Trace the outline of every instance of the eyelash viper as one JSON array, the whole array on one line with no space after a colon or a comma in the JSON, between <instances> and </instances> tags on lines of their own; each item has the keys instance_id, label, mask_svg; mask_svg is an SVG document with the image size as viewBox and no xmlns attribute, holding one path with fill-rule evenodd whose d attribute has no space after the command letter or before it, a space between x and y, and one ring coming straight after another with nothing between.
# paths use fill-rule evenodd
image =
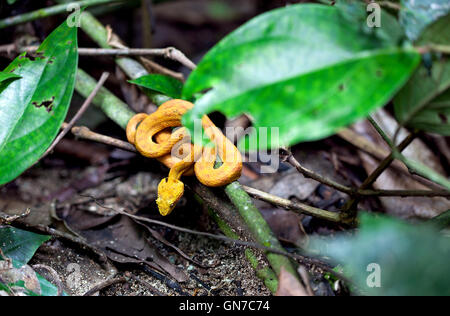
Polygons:
<instances>
[{"instance_id":1,"label":"eyelash viper","mask_svg":"<svg viewBox=\"0 0 450 316\"><path fill-rule=\"evenodd\" d=\"M176 99L165 102L152 114L139 113L132 117L128 123L126 131L128 141L135 146L143 156L157 159L170 169L168 177L163 179L158 186L158 197L156 201L161 215L165 216L171 213L177 203L184 193L184 184L179 179L184 175L195 175L202 184L211 187L217 187L226 185L236 180L240 177L242 169L242 156L232 142L228 139L223 134L205 114L202 119L202 126L206 134L215 146L204 146L194 145L186 141L189 132L183 127L172 131L172 128L181 126L181 117L194 106L191 102ZM181 159L170 154L176 145L178 152L185 157ZM219 168L215 168L216 154L220 157L222 164Z\"/></svg>"}]
</instances>

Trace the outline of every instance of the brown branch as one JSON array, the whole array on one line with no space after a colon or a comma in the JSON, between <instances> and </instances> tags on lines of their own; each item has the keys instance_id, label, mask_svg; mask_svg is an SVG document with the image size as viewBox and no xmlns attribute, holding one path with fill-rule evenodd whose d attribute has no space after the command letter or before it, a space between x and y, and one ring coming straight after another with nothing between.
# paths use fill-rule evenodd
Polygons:
<instances>
[{"instance_id":1,"label":"brown branch","mask_svg":"<svg viewBox=\"0 0 450 316\"><path fill-rule=\"evenodd\" d=\"M131 279L135 280L136 282L140 283L146 287L152 292L156 294L158 296L166 296L149 283L146 281L128 272L126 272L125 275Z\"/></svg>"},{"instance_id":2,"label":"brown branch","mask_svg":"<svg viewBox=\"0 0 450 316\"><path fill-rule=\"evenodd\" d=\"M394 159L394 153L390 152L392 153L382 161L374 171L370 174L359 188L359 190L365 190L374 183L383 172L387 169ZM342 210L347 214L347 221L353 222L356 216L356 206L360 198L351 198L346 204ZM416 137L416 133L411 133L399 144L397 148L399 152L403 151Z\"/></svg>"},{"instance_id":3,"label":"brown branch","mask_svg":"<svg viewBox=\"0 0 450 316\"><path fill-rule=\"evenodd\" d=\"M85 56L159 56L176 61L192 70L196 68L195 64L179 50L173 47L169 47L165 48L157 48L153 49L149 48L78 48L78 54ZM33 46L19 47L15 44L0 45L0 53L5 53L10 54L13 52L17 53L26 52L32 53L37 51L38 46Z\"/></svg>"},{"instance_id":4,"label":"brown branch","mask_svg":"<svg viewBox=\"0 0 450 316\"><path fill-rule=\"evenodd\" d=\"M128 151L137 153L135 146L125 141L93 132L89 128L82 126L80 127L76 126L71 129L71 132L77 137L109 145ZM63 128L65 126L63 123Z\"/></svg>"},{"instance_id":5,"label":"brown branch","mask_svg":"<svg viewBox=\"0 0 450 316\"><path fill-rule=\"evenodd\" d=\"M328 211L313 207L302 203L294 202L290 200L286 199L246 186L242 186L245 191L251 196L258 199L268 202L275 205L280 206L286 209L295 211L299 213L308 215L323 219L334 222L340 222L340 214L338 213Z\"/></svg>"},{"instance_id":6,"label":"brown branch","mask_svg":"<svg viewBox=\"0 0 450 316\"><path fill-rule=\"evenodd\" d=\"M119 277L117 278L112 278L104 281L96 285L91 289L86 292L83 296L91 296L100 291L112 285L120 283L125 283L128 281L127 278L123 277Z\"/></svg>"},{"instance_id":7,"label":"brown branch","mask_svg":"<svg viewBox=\"0 0 450 316\"><path fill-rule=\"evenodd\" d=\"M285 152L281 154L283 155L283 159L294 167L302 174L307 178L310 178L335 189L339 191L347 194L351 196L356 194L356 190L350 187L343 185L323 176L318 174L311 170L301 165L295 158L290 150L284 148L280 150Z\"/></svg>"}]
</instances>

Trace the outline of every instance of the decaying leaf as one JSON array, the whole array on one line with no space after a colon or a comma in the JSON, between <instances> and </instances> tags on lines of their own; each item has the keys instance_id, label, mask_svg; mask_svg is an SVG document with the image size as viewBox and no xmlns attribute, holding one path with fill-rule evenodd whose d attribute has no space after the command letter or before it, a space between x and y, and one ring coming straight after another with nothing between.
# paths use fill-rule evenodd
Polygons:
<instances>
[{"instance_id":1,"label":"decaying leaf","mask_svg":"<svg viewBox=\"0 0 450 316\"><path fill-rule=\"evenodd\" d=\"M147 233L143 228L128 217L123 215L101 216L84 211L74 209L58 213L58 215L70 229L86 239L88 243L102 250L111 260L121 263L142 263L147 265L152 268L169 275L179 282L185 282L188 278L185 272L180 270L171 263L165 258L151 245L146 241Z\"/></svg>"},{"instance_id":2,"label":"decaying leaf","mask_svg":"<svg viewBox=\"0 0 450 316\"><path fill-rule=\"evenodd\" d=\"M309 296L307 291L297 278L293 276L293 275L286 271L284 267L282 267L279 277L279 282L277 291L275 296Z\"/></svg>"}]
</instances>

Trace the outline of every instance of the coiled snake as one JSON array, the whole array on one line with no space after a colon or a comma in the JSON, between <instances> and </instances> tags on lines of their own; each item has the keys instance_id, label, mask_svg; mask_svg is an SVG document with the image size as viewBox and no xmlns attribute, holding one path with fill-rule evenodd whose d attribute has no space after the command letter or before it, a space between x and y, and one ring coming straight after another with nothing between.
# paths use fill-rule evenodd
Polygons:
<instances>
[{"instance_id":1,"label":"coiled snake","mask_svg":"<svg viewBox=\"0 0 450 316\"><path fill-rule=\"evenodd\" d=\"M184 193L184 184L179 179L184 175L195 175L202 184L211 187L217 187L226 185L238 179L242 169L242 157L240 153L230 140L229 141L205 114L202 119L202 126L206 134L215 145L210 147L191 144L187 131L184 127L174 130L172 128L181 126L181 117L194 106L191 102L175 99L162 104L153 114L140 113L132 117L128 123L126 132L128 141L136 146L137 150L144 156L157 159L170 169L168 177L163 179L158 186L158 197L156 201L160 212L164 216L170 213ZM215 168L217 154L222 162L221 167ZM182 155L181 159L173 154L173 149L178 149L178 153Z\"/></svg>"}]
</instances>

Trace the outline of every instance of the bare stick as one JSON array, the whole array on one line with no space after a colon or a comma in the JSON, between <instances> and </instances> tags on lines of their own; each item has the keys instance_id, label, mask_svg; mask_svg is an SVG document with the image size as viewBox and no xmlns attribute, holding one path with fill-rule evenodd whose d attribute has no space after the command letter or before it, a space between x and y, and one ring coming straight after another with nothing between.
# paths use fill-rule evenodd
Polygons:
<instances>
[{"instance_id":1,"label":"bare stick","mask_svg":"<svg viewBox=\"0 0 450 316\"><path fill-rule=\"evenodd\" d=\"M77 126L72 128L71 132L76 136L80 138L86 139L112 146L128 151L137 153L136 147L127 142L111 137L93 132L88 128L83 126L79 127Z\"/></svg>"},{"instance_id":2,"label":"bare stick","mask_svg":"<svg viewBox=\"0 0 450 316\"><path fill-rule=\"evenodd\" d=\"M91 296L100 291L112 285L120 283L124 283L127 282L127 278L123 277L120 277L116 278L112 278L104 281L99 284L95 285L93 288L86 292L83 296Z\"/></svg>"},{"instance_id":3,"label":"bare stick","mask_svg":"<svg viewBox=\"0 0 450 316\"><path fill-rule=\"evenodd\" d=\"M290 150L283 148L284 153L283 155L284 160L293 166L302 174L306 177L317 181L349 195L354 195L356 192L356 190L352 188L338 183L330 179L318 174L311 170L306 168L299 163L295 158Z\"/></svg>"},{"instance_id":4,"label":"bare stick","mask_svg":"<svg viewBox=\"0 0 450 316\"><path fill-rule=\"evenodd\" d=\"M55 147L59 142L69 131L83 114L87 109L98 92L105 82L109 76L110 73L104 72L101 77L94 89L76 114L68 124L66 124L63 130L54 141L52 144L43 155L41 159L48 155Z\"/></svg>"},{"instance_id":5,"label":"bare stick","mask_svg":"<svg viewBox=\"0 0 450 316\"><path fill-rule=\"evenodd\" d=\"M246 186L242 186L245 191L251 196L258 199L274 204L278 206L304 214L312 216L334 222L340 222L340 215L341 214L320 209L301 203L296 203L287 199L284 199L274 195Z\"/></svg>"},{"instance_id":6,"label":"bare stick","mask_svg":"<svg viewBox=\"0 0 450 316\"><path fill-rule=\"evenodd\" d=\"M192 70L196 68L196 65L183 53L174 47L169 47L165 48L154 48L156 49L148 48L78 48L78 54L85 56L159 56L176 61ZM37 51L38 46L17 47L14 43L0 46L0 52L4 52L8 53L14 52L18 53L23 52L27 52L31 53Z\"/></svg>"},{"instance_id":7,"label":"bare stick","mask_svg":"<svg viewBox=\"0 0 450 316\"><path fill-rule=\"evenodd\" d=\"M148 282L128 272L126 272L125 275L131 279L135 280L136 282L140 283L146 287L158 296L166 296L158 290Z\"/></svg>"}]
</instances>

